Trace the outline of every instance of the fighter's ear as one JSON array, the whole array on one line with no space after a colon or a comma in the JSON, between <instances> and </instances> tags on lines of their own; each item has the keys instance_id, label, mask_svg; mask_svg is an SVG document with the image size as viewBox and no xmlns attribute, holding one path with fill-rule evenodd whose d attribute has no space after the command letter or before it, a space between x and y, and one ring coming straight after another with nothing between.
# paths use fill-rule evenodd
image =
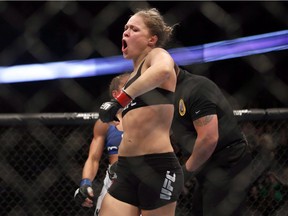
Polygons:
<instances>
[{"instance_id":1,"label":"fighter's ear","mask_svg":"<svg viewBox=\"0 0 288 216\"><path fill-rule=\"evenodd\" d=\"M111 93L112 97L115 98L116 98L119 93L117 90L113 90Z\"/></svg>"},{"instance_id":2,"label":"fighter's ear","mask_svg":"<svg viewBox=\"0 0 288 216\"><path fill-rule=\"evenodd\" d=\"M151 46L155 46L158 40L158 36L156 35L154 35L150 37L148 41L148 45Z\"/></svg>"}]
</instances>

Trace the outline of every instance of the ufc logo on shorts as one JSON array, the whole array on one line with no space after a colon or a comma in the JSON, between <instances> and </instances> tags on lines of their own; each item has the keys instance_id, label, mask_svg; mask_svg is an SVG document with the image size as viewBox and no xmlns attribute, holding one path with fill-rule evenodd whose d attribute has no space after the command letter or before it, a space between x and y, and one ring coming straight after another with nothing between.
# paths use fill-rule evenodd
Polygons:
<instances>
[{"instance_id":1,"label":"ufc logo on shorts","mask_svg":"<svg viewBox=\"0 0 288 216\"><path fill-rule=\"evenodd\" d=\"M173 177L171 174L170 176L170 171L167 171L166 175L162 188L161 187L160 199L170 200L172 195L173 190L173 186L172 188L171 183L175 182L176 178L176 174L174 172Z\"/></svg>"}]
</instances>

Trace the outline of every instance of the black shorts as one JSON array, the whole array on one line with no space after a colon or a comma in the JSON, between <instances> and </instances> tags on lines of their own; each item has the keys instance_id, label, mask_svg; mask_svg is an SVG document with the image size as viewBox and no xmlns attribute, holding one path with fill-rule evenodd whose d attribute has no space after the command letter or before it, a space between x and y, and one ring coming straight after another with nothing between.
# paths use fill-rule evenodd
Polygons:
<instances>
[{"instance_id":1,"label":"black shorts","mask_svg":"<svg viewBox=\"0 0 288 216\"><path fill-rule=\"evenodd\" d=\"M117 168L117 178L109 189L108 191L110 195L119 200L138 207L144 210L150 210L158 208L167 204L178 200L183 188L183 173L179 161L173 152L169 153L153 154L141 156L127 157L119 156Z\"/></svg>"}]
</instances>

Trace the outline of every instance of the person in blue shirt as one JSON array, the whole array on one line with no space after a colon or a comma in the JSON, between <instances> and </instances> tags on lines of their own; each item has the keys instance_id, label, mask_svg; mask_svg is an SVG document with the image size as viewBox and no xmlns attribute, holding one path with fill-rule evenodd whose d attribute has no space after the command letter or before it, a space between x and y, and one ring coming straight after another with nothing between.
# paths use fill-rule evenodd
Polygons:
<instances>
[{"instance_id":1,"label":"person in blue shirt","mask_svg":"<svg viewBox=\"0 0 288 216\"><path fill-rule=\"evenodd\" d=\"M115 163L118 159L118 148L121 141L123 132L121 128L121 124L116 125L108 124L103 122L99 119L95 123L93 131L93 138L91 142L88 157L85 163L82 173L82 179L80 183L80 187L76 190L74 196L75 200L79 203L84 207L93 207L95 203L94 204L95 195L92 188L92 182L97 176L99 168L99 164L103 153L106 148L106 150L108 155L109 163L102 189L96 203L95 216L97 216L99 213L102 200L108 189L111 185L114 178L116 178L116 174L109 169L113 163ZM129 76L128 72L115 77L111 81L109 88L111 97L115 97L120 93L121 89L126 82Z\"/></svg>"}]
</instances>

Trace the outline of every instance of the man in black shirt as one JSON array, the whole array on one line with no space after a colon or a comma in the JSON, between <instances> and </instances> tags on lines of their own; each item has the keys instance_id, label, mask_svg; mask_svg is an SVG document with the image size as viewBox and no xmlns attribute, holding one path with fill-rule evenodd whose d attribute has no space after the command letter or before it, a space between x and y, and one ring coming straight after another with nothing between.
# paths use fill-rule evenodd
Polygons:
<instances>
[{"instance_id":1,"label":"man in black shirt","mask_svg":"<svg viewBox=\"0 0 288 216\"><path fill-rule=\"evenodd\" d=\"M175 108L171 139L176 141L175 145L187 159L183 167L184 172L186 176L191 175L195 176L198 184L196 189L193 194L194 199L192 205L194 216L232 216L241 215L242 204L246 196L247 189L250 183L250 167L251 157L247 142L242 133L233 114L233 110L217 85L207 78L202 76L194 75L180 68L179 68L174 102Z\"/></svg>"}]
</instances>

